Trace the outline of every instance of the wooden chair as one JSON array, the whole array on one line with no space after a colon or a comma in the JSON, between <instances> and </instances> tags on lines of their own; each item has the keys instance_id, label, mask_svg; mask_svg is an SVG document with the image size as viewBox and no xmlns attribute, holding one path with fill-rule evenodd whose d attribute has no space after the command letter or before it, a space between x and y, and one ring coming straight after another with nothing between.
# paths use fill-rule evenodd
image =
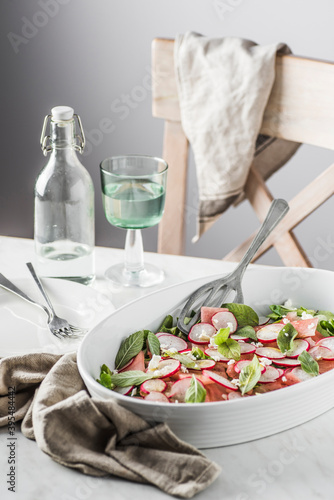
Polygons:
<instances>
[{"instance_id":1,"label":"wooden chair","mask_svg":"<svg viewBox=\"0 0 334 500\"><path fill-rule=\"evenodd\" d=\"M334 64L290 55L277 56L275 82L266 108L260 133L270 136L327 148L334 150ZM165 214L160 224L158 240L158 252L170 254L182 254L184 242L188 148L188 142L182 129L173 60L174 40L154 39L152 47L153 107L153 116L165 119L165 125L163 147L163 157L169 165L168 181ZM310 261L292 231L297 225L334 194L334 163L301 191L289 202L290 211L255 256L254 261L273 245L286 266L312 267ZM258 217L262 222L273 198L264 181L256 170L252 166L245 188L245 194ZM253 234L241 245L224 257L224 260L239 261L254 236Z\"/></svg>"}]
</instances>

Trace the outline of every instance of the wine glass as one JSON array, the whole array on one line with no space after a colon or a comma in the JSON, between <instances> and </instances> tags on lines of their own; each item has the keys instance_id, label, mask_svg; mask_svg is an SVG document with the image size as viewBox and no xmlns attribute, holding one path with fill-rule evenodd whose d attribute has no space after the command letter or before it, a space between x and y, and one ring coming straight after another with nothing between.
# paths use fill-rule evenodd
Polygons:
<instances>
[{"instance_id":1,"label":"wine glass","mask_svg":"<svg viewBox=\"0 0 334 500\"><path fill-rule=\"evenodd\" d=\"M117 285L148 287L161 282L164 278L164 271L150 264L144 264L143 247L141 229L158 224L163 214L164 209L167 173L168 166L164 160L155 157L135 155L109 157L101 162L100 166L103 204L106 218L110 224L127 230L125 246L125 256L124 263L119 263L112 266L105 272L105 277Z\"/></svg>"}]
</instances>

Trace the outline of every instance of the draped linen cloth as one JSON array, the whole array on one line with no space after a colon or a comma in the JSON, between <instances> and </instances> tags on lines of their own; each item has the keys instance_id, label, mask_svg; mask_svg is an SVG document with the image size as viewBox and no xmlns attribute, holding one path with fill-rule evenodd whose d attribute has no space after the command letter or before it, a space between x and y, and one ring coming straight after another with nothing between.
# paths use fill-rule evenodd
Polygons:
<instances>
[{"instance_id":1,"label":"draped linen cloth","mask_svg":"<svg viewBox=\"0 0 334 500\"><path fill-rule=\"evenodd\" d=\"M262 46L251 41L235 37L211 38L192 32L176 36L174 54L175 68L180 106L182 126L193 150L195 159L199 199L197 234L194 241L204 234L228 207L239 202L243 197L243 189L252 163L265 180L286 163L296 151L300 144L271 137L259 134L265 109L275 78L275 66L276 54L292 53L287 45L280 43Z\"/></svg>"},{"instance_id":2,"label":"draped linen cloth","mask_svg":"<svg viewBox=\"0 0 334 500\"><path fill-rule=\"evenodd\" d=\"M112 475L140 483L149 483L169 494L183 498L190 498L210 485L220 474L220 467L195 448L181 440L163 422L153 426L112 400L100 400L89 396L78 370L75 353L61 355L34 353L25 355L9 357L0 359L0 427L8 424L8 402L15 406L15 422L22 420L21 430L26 437L35 440L40 449L60 464L94 476L103 476ZM12 398L11 388L15 388L15 393Z\"/></svg>"}]
</instances>

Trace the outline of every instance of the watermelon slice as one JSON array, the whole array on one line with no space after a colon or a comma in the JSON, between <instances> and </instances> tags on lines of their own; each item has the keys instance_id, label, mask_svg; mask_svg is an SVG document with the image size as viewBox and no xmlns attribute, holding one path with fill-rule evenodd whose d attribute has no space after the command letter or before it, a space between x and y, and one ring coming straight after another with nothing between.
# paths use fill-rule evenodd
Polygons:
<instances>
[{"instance_id":1,"label":"watermelon slice","mask_svg":"<svg viewBox=\"0 0 334 500\"><path fill-rule=\"evenodd\" d=\"M144 351L140 351L133 359L134 360L130 362L124 367L120 370L118 371L123 372L133 370L137 370L145 372L145 360Z\"/></svg>"},{"instance_id":2,"label":"watermelon slice","mask_svg":"<svg viewBox=\"0 0 334 500\"><path fill-rule=\"evenodd\" d=\"M221 312L228 311L228 309L226 308L212 307L208 307L204 306L202 307L201 308L201 322L204 323L211 323L211 320L214 314Z\"/></svg>"},{"instance_id":3,"label":"watermelon slice","mask_svg":"<svg viewBox=\"0 0 334 500\"><path fill-rule=\"evenodd\" d=\"M311 337L315 335L318 322L318 318L312 318L310 319L309 319L293 321L291 323L298 333L298 337L301 338Z\"/></svg>"}]
</instances>

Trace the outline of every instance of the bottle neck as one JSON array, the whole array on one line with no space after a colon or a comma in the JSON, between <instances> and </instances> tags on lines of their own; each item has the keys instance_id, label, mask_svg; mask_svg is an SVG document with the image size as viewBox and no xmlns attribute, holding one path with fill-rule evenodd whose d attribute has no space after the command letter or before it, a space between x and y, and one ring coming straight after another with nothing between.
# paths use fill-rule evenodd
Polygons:
<instances>
[{"instance_id":1,"label":"bottle neck","mask_svg":"<svg viewBox=\"0 0 334 500\"><path fill-rule=\"evenodd\" d=\"M51 121L50 126L50 144L52 149L51 156L63 158L63 159L76 157L75 148L75 125L74 120L70 120L62 122Z\"/></svg>"}]
</instances>

